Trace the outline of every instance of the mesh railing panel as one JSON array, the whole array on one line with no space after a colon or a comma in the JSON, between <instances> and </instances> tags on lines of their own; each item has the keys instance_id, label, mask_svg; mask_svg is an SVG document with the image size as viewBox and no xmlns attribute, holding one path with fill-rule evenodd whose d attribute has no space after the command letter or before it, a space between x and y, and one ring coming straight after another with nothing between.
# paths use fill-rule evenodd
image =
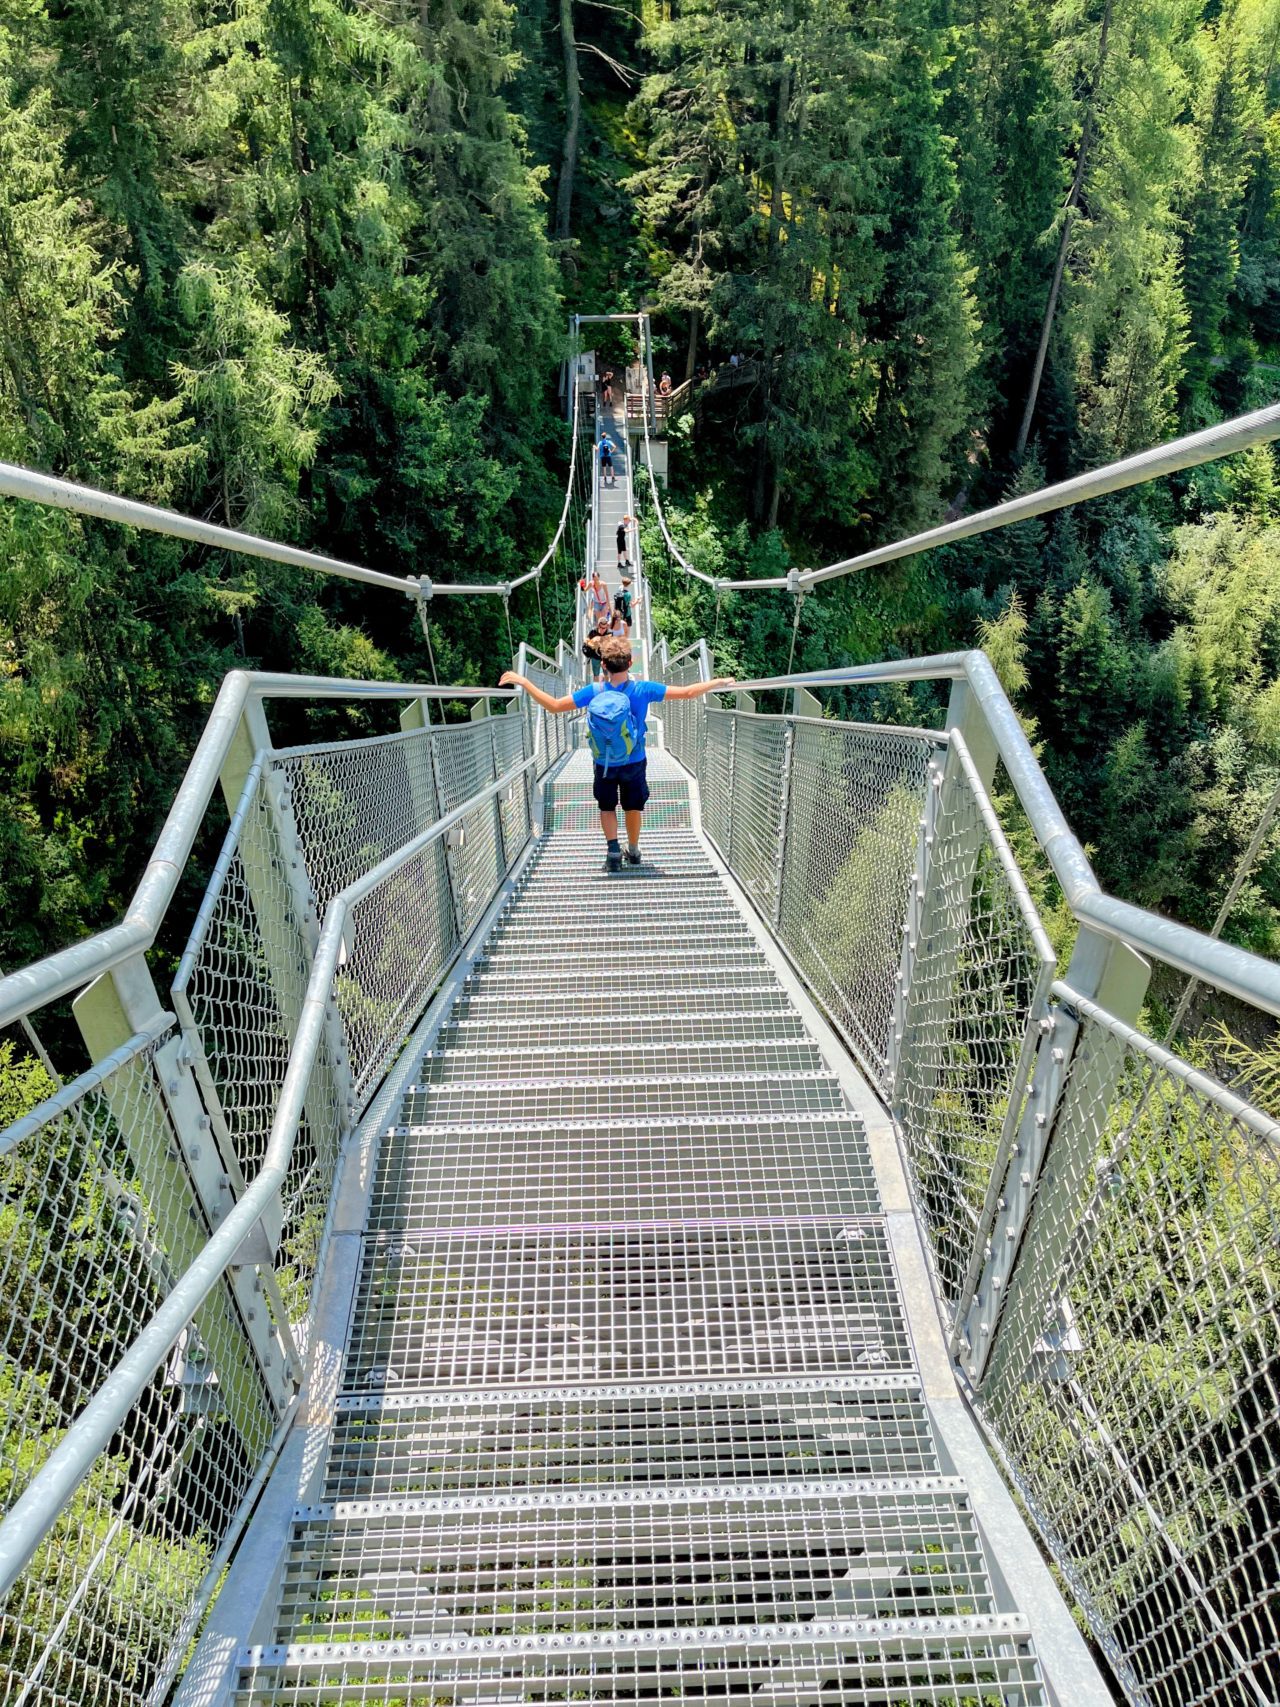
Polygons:
<instances>
[{"instance_id":1,"label":"mesh railing panel","mask_svg":"<svg viewBox=\"0 0 1280 1707\"><path fill-rule=\"evenodd\" d=\"M272 784L264 777L253 785L231 830L172 994L196 1059L196 1068L233 1183L251 1181L261 1169L309 978L311 930L298 915L295 895L286 875L292 867L267 795ZM278 1271L291 1320L305 1315L340 1142L349 1118L347 1093L328 1043L315 1066L283 1193L284 1214Z\"/></svg>"},{"instance_id":2,"label":"mesh railing panel","mask_svg":"<svg viewBox=\"0 0 1280 1707\"><path fill-rule=\"evenodd\" d=\"M733 791L729 843L729 864L765 919L774 921L782 868L782 835L787 797L787 755L789 732L785 722L740 716L735 718Z\"/></svg>"},{"instance_id":3,"label":"mesh railing panel","mask_svg":"<svg viewBox=\"0 0 1280 1707\"><path fill-rule=\"evenodd\" d=\"M732 780L734 725L733 714L718 708L708 708L705 713L705 732L699 777L701 785L703 826L708 835L725 854L729 850L732 801Z\"/></svg>"},{"instance_id":4,"label":"mesh railing panel","mask_svg":"<svg viewBox=\"0 0 1280 1707\"><path fill-rule=\"evenodd\" d=\"M436 732L433 741L440 814L446 814L461 805L494 779L492 739L489 728L490 720L486 718Z\"/></svg>"},{"instance_id":5,"label":"mesh railing panel","mask_svg":"<svg viewBox=\"0 0 1280 1707\"><path fill-rule=\"evenodd\" d=\"M498 841L497 822L493 801L488 801L462 819L460 844L453 847L449 855L454 898L460 936L465 938L479 922L505 873L505 867Z\"/></svg>"},{"instance_id":6,"label":"mesh railing panel","mask_svg":"<svg viewBox=\"0 0 1280 1707\"><path fill-rule=\"evenodd\" d=\"M432 732L425 729L364 741L348 742L289 753L272 764L272 787L278 791L284 810L290 811L320 915L333 896L430 826L438 815L431 757Z\"/></svg>"},{"instance_id":7,"label":"mesh railing panel","mask_svg":"<svg viewBox=\"0 0 1280 1707\"><path fill-rule=\"evenodd\" d=\"M564 751L567 737L568 721L565 717L546 713L537 703L527 698L524 702L531 720L533 744L531 750L536 760L536 775L542 776ZM527 663L525 672L531 682L552 697L561 698L567 689L559 673Z\"/></svg>"},{"instance_id":8,"label":"mesh railing panel","mask_svg":"<svg viewBox=\"0 0 1280 1707\"><path fill-rule=\"evenodd\" d=\"M1280 1700L1276 1584L1280 1577L1280 1429L1280 1129L1214 1082L1059 986L1068 1010L1084 1011L1029 1247L1020 1256L990 1378L982 1391L981 1411L1050 1546L1134 1698L1162 1707Z\"/></svg>"},{"instance_id":9,"label":"mesh railing panel","mask_svg":"<svg viewBox=\"0 0 1280 1707\"><path fill-rule=\"evenodd\" d=\"M660 709L667 746L692 774L701 778L704 759L706 724L706 704L704 700L676 701L663 700ZM697 658L690 658L670 666L663 677L670 686L689 686L701 679Z\"/></svg>"},{"instance_id":10,"label":"mesh railing panel","mask_svg":"<svg viewBox=\"0 0 1280 1707\"><path fill-rule=\"evenodd\" d=\"M185 1643L193 1601L278 1423L229 1290L220 1282L60 1514L0 1611L0 1701L140 1703L163 1681L166 1665ZM155 1066L162 1039L125 1056L104 1076L92 1075L56 1098L45 1118L0 1137L4 1235L0 1359L0 1510L7 1512L209 1235L179 1153Z\"/></svg>"},{"instance_id":11,"label":"mesh railing panel","mask_svg":"<svg viewBox=\"0 0 1280 1707\"><path fill-rule=\"evenodd\" d=\"M499 797L504 863L508 870L528 838L530 830L529 795L528 773ZM507 715L491 720L498 775L502 775L520 763L525 754L525 732L522 720L516 716ZM564 719L557 716L554 720L557 726L563 725Z\"/></svg>"},{"instance_id":12,"label":"mesh railing panel","mask_svg":"<svg viewBox=\"0 0 1280 1707\"><path fill-rule=\"evenodd\" d=\"M813 989L879 1083L885 1080L909 878L914 864L932 739L920 733L799 719L795 721L779 935Z\"/></svg>"},{"instance_id":13,"label":"mesh railing panel","mask_svg":"<svg viewBox=\"0 0 1280 1707\"><path fill-rule=\"evenodd\" d=\"M910 934L911 960L892 1101L903 1134L912 1185L940 1295L953 1305L961 1296L1010 1101L1030 1058L1037 1004L1047 995L1052 962L1008 849L953 747L942 775L934 766L931 781L937 808L926 816L932 843L916 927Z\"/></svg>"},{"instance_id":14,"label":"mesh railing panel","mask_svg":"<svg viewBox=\"0 0 1280 1707\"><path fill-rule=\"evenodd\" d=\"M442 843L436 840L353 905L348 916L346 934L349 945L335 979L335 996L349 1048L355 1102L360 1109L395 1057L434 990L459 941Z\"/></svg>"}]
</instances>

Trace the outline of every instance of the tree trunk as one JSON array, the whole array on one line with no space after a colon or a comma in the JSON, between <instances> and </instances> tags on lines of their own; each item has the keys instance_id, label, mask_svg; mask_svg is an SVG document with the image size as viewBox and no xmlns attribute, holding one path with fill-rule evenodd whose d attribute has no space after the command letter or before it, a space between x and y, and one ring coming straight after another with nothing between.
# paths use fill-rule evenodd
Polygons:
<instances>
[{"instance_id":1,"label":"tree trunk","mask_svg":"<svg viewBox=\"0 0 1280 1707\"><path fill-rule=\"evenodd\" d=\"M690 312L690 326L684 377L686 383L692 381L696 367L700 330L700 310L695 307Z\"/></svg>"},{"instance_id":2,"label":"tree trunk","mask_svg":"<svg viewBox=\"0 0 1280 1707\"><path fill-rule=\"evenodd\" d=\"M555 236L558 242L568 242L571 232L571 215L576 171L581 111L580 85L572 0L560 0L560 18L565 81L566 123L557 193Z\"/></svg>"},{"instance_id":3,"label":"tree trunk","mask_svg":"<svg viewBox=\"0 0 1280 1707\"><path fill-rule=\"evenodd\" d=\"M1015 458L1021 460L1025 452L1038 397L1065 269L1073 220L1083 185L1089 153L1093 139L1095 113L1106 59L1112 0L1107 0L1101 23L1097 66L1087 101L1075 172L1065 206L1061 237L1027 398L1015 448Z\"/></svg>"}]
</instances>

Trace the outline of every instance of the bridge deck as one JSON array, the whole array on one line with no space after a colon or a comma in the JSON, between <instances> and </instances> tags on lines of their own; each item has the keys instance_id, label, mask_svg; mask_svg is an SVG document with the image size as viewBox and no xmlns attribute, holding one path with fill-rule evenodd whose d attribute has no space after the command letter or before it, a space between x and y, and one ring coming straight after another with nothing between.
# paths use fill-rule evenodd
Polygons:
<instances>
[{"instance_id":1,"label":"bridge deck","mask_svg":"<svg viewBox=\"0 0 1280 1707\"><path fill-rule=\"evenodd\" d=\"M684 774L660 753L652 758L659 819L645 839L646 866L612 880L603 874L585 754L573 755L557 781L545 836L382 1139L320 1500L296 1509L271 1643L242 1653L240 1703L716 1700L788 1703L1040 1703L1045 1699L1026 1623L995 1588L965 1482L945 1472L921 1385L865 1133L692 821ZM629 947L615 967L608 944L617 934Z\"/></svg>"}]
</instances>

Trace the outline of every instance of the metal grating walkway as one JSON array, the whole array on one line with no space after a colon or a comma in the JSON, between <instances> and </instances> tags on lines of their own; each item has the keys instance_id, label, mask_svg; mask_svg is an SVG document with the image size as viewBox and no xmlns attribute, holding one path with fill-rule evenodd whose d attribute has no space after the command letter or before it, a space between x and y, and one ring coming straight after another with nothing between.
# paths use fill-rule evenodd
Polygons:
<instances>
[{"instance_id":1,"label":"metal grating walkway","mask_svg":"<svg viewBox=\"0 0 1280 1707\"><path fill-rule=\"evenodd\" d=\"M659 754L642 871L605 878L585 756L575 754L558 778L545 836L383 1138L320 1504L297 1508L272 1643L242 1654L239 1703L712 1702L1011 1707L1045 1701L1025 1622L996 1594L964 1482L944 1472L920 1386L864 1131L692 825L681 772ZM628 946L625 979L603 968L604 937L616 930Z\"/></svg>"}]
</instances>

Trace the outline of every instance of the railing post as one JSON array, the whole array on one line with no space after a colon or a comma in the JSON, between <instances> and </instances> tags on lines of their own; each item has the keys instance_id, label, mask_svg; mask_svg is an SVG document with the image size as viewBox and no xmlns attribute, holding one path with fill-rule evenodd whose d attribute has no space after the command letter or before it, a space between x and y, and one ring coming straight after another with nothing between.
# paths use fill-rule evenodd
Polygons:
<instances>
[{"instance_id":1,"label":"railing post","mask_svg":"<svg viewBox=\"0 0 1280 1707\"><path fill-rule=\"evenodd\" d=\"M728 845L724 852L730 867L740 876L740 826L744 815L736 809L735 786L737 771L739 721L735 714L730 723L730 767L727 794L727 837ZM734 712L753 713L756 703L754 696L744 690L739 690L735 695Z\"/></svg>"},{"instance_id":2,"label":"railing post","mask_svg":"<svg viewBox=\"0 0 1280 1707\"><path fill-rule=\"evenodd\" d=\"M486 722L489 739L492 779L496 780L500 773L500 762L495 721L490 714L488 700L481 700L472 713L473 720L479 721L482 717ZM495 794L492 801L494 820L495 846L498 870L505 872L508 866L499 795Z\"/></svg>"},{"instance_id":3,"label":"railing post","mask_svg":"<svg viewBox=\"0 0 1280 1707\"><path fill-rule=\"evenodd\" d=\"M270 768L271 739L261 700L249 699L219 776L229 815L237 811L246 780L259 753L265 756L260 798L275 841L278 859L260 841L251 819L247 819L237 848L259 927L271 992L291 1037L296 1031L319 928L318 901L310 886L288 790ZM333 1103L341 1112L340 1141L354 1120L353 1092L342 1023L332 994L326 1010L326 1030L330 1047ZM308 1101L318 1131L324 1131L322 1065L318 1064ZM279 1221L267 1228L274 1252L281 1230ZM283 906L277 888L281 876L289 892L289 903ZM221 1110L213 1109L215 1120L222 1121ZM200 1047L194 1032L190 1032L195 1047Z\"/></svg>"},{"instance_id":4,"label":"railing post","mask_svg":"<svg viewBox=\"0 0 1280 1707\"><path fill-rule=\"evenodd\" d=\"M899 969L896 976L892 1017L886 1052L885 1086L896 1113L898 1109L896 1094L899 1081L903 1048L913 996L913 976L915 961L928 916L924 900L929 889L938 824L946 753L944 748L936 746L927 766L924 798L917 831L914 867L908 882Z\"/></svg>"},{"instance_id":5,"label":"railing post","mask_svg":"<svg viewBox=\"0 0 1280 1707\"><path fill-rule=\"evenodd\" d=\"M776 881L772 913L772 922L775 933L781 939L782 908L788 849L788 830L790 817L795 731L795 724L789 717L786 721L781 769L781 796L775 865Z\"/></svg>"},{"instance_id":6,"label":"railing post","mask_svg":"<svg viewBox=\"0 0 1280 1707\"><path fill-rule=\"evenodd\" d=\"M894 1115L901 1121L903 1076L912 1059L915 1043L942 1019L941 1007L951 999L951 980L944 971L935 976L932 994L916 990L916 961L920 944L941 938L943 967L959 953L960 911L968 906L982 835L977 820L962 844L948 840L945 851L939 839L952 837L958 801L969 783L953 749L938 746L928 768L925 803L919 827L914 871L909 884L903 927L903 942L887 1051L887 1083ZM946 721L947 731L959 733L981 787L989 790L998 760L998 748L983 708L964 679L952 683ZM926 1053L922 1062L921 1101L927 1101L931 1089L927 1081L937 1074ZM948 952L948 939L954 939L954 949Z\"/></svg>"},{"instance_id":7,"label":"railing post","mask_svg":"<svg viewBox=\"0 0 1280 1707\"><path fill-rule=\"evenodd\" d=\"M937 1073L936 1051L928 1047L928 1038L944 1027L954 988L954 969L958 967L964 912L969 906L983 830L976 813L962 835L957 833L955 805L967 781L955 747L936 748L928 766L925 804L918 830L915 867L908 891L903 944L887 1058L893 1078L891 1105L896 1118L902 1120L904 1076L914 1071L918 1102L927 1105ZM929 945L934 972L929 989L920 989L917 970L920 948Z\"/></svg>"},{"instance_id":8,"label":"railing post","mask_svg":"<svg viewBox=\"0 0 1280 1707\"><path fill-rule=\"evenodd\" d=\"M128 1097L117 1095L113 1075L101 1087L129 1150L142 1194L154 1215L172 1208L171 1224L158 1223L157 1232L172 1266L179 1272L193 1260L205 1238L200 1218L214 1231L234 1206L230 1178L223 1166L192 1067L188 1041L177 1032L154 1052L154 1094L163 1108L174 1145L161 1153L150 1135L138 1131ZM283 1415L300 1370L271 1269L273 1250L259 1223L258 1238L241 1248L242 1263L228 1270L227 1277L243 1327L228 1317L224 1301L215 1292L203 1308L223 1318L216 1333L205 1322L204 1342L216 1340L219 1352L217 1397L247 1444L259 1433L261 1380L277 1417ZM99 1063L141 1031L156 1029L167 1019L144 958L140 954L96 979L73 1000L73 1013L92 1060ZM204 1409L215 1397L195 1368L192 1381L182 1383L192 1409ZM191 1203L187 1216L178 1206Z\"/></svg>"},{"instance_id":9,"label":"railing post","mask_svg":"<svg viewBox=\"0 0 1280 1707\"><path fill-rule=\"evenodd\" d=\"M461 834L461 825L457 830L445 837L444 860L444 872L454 919L455 937L459 942L462 938L465 915L462 906L458 883L456 879L455 865ZM431 743L431 758L432 772L438 806L442 815L445 811L445 796L441 779L439 757L434 736Z\"/></svg>"},{"instance_id":10,"label":"railing post","mask_svg":"<svg viewBox=\"0 0 1280 1707\"><path fill-rule=\"evenodd\" d=\"M1040 1023L1040 1043L1028 1093L1002 1189L994 1201L982 1271L959 1334L958 1357L980 1391L1011 1369L1018 1378L1035 1351L1074 1226L1078 1182L1092 1166L1122 1063L1121 1053L1100 1061L1081 1079L1070 1072L1082 1031L1081 1022L1064 1002ZM1127 945L1082 926L1064 979L1070 988L1128 1024L1137 1022L1150 977L1150 964Z\"/></svg>"},{"instance_id":11,"label":"railing post","mask_svg":"<svg viewBox=\"0 0 1280 1707\"><path fill-rule=\"evenodd\" d=\"M286 774L272 764L269 757L263 772L262 790L268 814L274 830L292 906L294 927L299 935L306 969L310 971L321 927L319 898L312 888L292 802L292 789ZM353 1125L357 1114L346 1034L333 992L327 1000L325 1025L334 1098L343 1120L339 1140L345 1137ZM245 744L239 756L252 744L254 753L271 754L271 740L261 701L250 701L240 727ZM255 907L274 908L274 899L269 885L249 879ZM291 1031L297 1027L300 1009L287 1015ZM230 754L223 781L225 789L234 761ZM264 941L270 929L271 917L262 917ZM248 874L249 866L243 841L240 854ZM291 981L283 976L278 987L289 990ZM317 1072L325 1071L325 1063L317 1062ZM229 810L235 810L235 802L228 801ZM289 921L279 921L287 930Z\"/></svg>"}]
</instances>

